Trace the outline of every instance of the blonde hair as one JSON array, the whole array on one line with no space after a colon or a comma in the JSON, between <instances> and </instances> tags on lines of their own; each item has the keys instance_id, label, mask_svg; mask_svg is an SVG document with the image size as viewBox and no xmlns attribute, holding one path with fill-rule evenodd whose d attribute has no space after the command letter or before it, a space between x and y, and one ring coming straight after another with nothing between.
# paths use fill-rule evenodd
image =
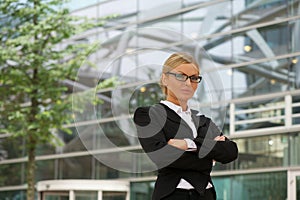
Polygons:
<instances>
[{"instance_id":1,"label":"blonde hair","mask_svg":"<svg viewBox=\"0 0 300 200\"><path fill-rule=\"evenodd\" d=\"M182 52L176 52L178 53L174 53L170 56L167 59L164 63L162 70L162 72L159 83L163 93L166 95L167 95L168 90L166 86L164 85L162 81L163 75L164 74L168 72L182 64L192 64L196 67L200 74L199 64L198 66L198 64L194 58L190 55L186 53Z\"/></svg>"}]
</instances>

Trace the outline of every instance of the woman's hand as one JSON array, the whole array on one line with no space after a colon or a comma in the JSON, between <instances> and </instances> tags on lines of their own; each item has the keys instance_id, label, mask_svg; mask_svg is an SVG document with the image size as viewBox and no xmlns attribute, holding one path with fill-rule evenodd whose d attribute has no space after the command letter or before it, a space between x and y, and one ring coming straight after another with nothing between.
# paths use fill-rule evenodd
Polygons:
<instances>
[{"instance_id":1,"label":"woman's hand","mask_svg":"<svg viewBox=\"0 0 300 200\"><path fill-rule=\"evenodd\" d=\"M168 142L168 144L175 147L185 151L186 149L187 151L188 147L186 141L183 139L170 139Z\"/></svg>"},{"instance_id":2,"label":"woman's hand","mask_svg":"<svg viewBox=\"0 0 300 200\"><path fill-rule=\"evenodd\" d=\"M183 139L170 139L168 142L168 144L180 149L186 151L188 148L186 141ZM225 141L226 137L224 136L218 136L213 139L216 141Z\"/></svg>"},{"instance_id":3,"label":"woman's hand","mask_svg":"<svg viewBox=\"0 0 300 200\"><path fill-rule=\"evenodd\" d=\"M213 139L216 141L225 141L226 138L223 134L222 136L218 136Z\"/></svg>"}]
</instances>

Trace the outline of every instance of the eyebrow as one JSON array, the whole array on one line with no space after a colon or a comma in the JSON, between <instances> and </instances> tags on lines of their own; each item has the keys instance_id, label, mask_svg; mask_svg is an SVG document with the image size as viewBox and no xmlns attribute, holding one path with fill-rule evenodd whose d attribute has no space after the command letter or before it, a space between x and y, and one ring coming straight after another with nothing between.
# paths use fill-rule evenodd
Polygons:
<instances>
[{"instance_id":1,"label":"eyebrow","mask_svg":"<svg viewBox=\"0 0 300 200\"><path fill-rule=\"evenodd\" d=\"M175 72L179 73L190 76L199 76L200 74L199 73L197 74L189 75L181 71L177 71Z\"/></svg>"}]
</instances>

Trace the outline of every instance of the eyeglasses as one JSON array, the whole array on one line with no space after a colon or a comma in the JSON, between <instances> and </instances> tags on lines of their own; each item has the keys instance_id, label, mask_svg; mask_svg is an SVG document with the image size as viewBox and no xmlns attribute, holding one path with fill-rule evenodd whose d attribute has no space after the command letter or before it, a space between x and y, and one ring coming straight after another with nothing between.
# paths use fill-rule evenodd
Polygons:
<instances>
[{"instance_id":1,"label":"eyeglasses","mask_svg":"<svg viewBox=\"0 0 300 200\"><path fill-rule=\"evenodd\" d=\"M202 79L202 77L201 76L197 76L195 75L189 76L185 74L180 74L169 72L164 73L166 74L170 74L175 76L176 80L184 82L189 78L192 83L200 83Z\"/></svg>"}]
</instances>

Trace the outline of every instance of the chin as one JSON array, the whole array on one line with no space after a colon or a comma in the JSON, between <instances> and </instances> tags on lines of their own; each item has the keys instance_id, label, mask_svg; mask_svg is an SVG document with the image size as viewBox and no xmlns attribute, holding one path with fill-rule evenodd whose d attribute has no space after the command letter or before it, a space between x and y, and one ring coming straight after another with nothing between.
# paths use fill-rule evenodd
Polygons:
<instances>
[{"instance_id":1,"label":"chin","mask_svg":"<svg viewBox=\"0 0 300 200\"><path fill-rule=\"evenodd\" d=\"M188 96L185 96L179 99L182 101L187 101L191 99L192 97L193 96L186 97Z\"/></svg>"}]
</instances>

